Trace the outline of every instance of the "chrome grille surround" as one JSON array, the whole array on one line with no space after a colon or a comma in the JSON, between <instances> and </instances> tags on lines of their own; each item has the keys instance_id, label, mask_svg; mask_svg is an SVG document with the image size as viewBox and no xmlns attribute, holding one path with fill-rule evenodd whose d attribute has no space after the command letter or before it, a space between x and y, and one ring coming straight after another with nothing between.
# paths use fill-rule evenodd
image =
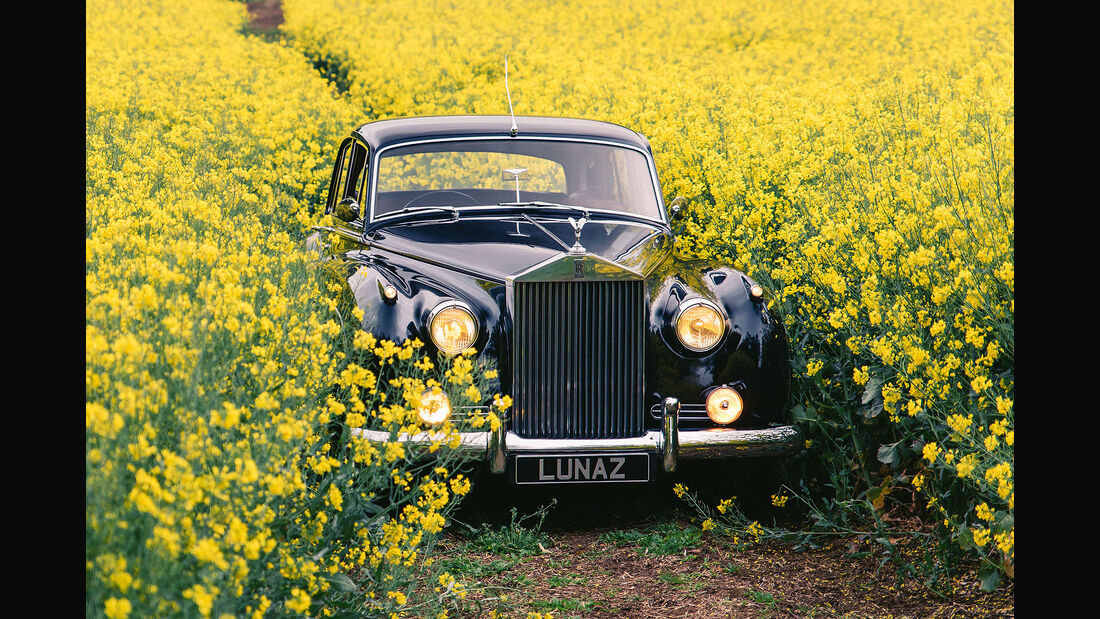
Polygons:
<instances>
[{"instance_id":1,"label":"chrome grille surround","mask_svg":"<svg viewBox=\"0 0 1100 619\"><path fill-rule=\"evenodd\" d=\"M513 290L513 391L512 430L523 438L587 439L637 437L645 434L644 380L645 325L646 321L644 284L641 279L618 278L560 279L554 281L516 281Z\"/></svg>"},{"instance_id":2,"label":"chrome grille surround","mask_svg":"<svg viewBox=\"0 0 1100 619\"><path fill-rule=\"evenodd\" d=\"M524 440L553 439L595 440L637 438L646 434L646 357L646 289L640 272L593 254L572 252L555 256L508 279L508 308L513 324L513 374L513 388L510 430Z\"/></svg>"}]
</instances>

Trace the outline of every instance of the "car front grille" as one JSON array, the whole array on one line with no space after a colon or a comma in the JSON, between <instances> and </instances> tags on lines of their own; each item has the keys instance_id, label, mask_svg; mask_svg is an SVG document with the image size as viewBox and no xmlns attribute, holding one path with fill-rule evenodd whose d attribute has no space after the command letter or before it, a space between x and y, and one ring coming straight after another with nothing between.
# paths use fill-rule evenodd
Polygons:
<instances>
[{"instance_id":1,"label":"car front grille","mask_svg":"<svg viewBox=\"0 0 1100 619\"><path fill-rule=\"evenodd\" d=\"M514 292L513 431L526 438L617 438L644 435L644 361L645 311L643 282L636 280L614 281L516 282Z\"/></svg>"}]
</instances>

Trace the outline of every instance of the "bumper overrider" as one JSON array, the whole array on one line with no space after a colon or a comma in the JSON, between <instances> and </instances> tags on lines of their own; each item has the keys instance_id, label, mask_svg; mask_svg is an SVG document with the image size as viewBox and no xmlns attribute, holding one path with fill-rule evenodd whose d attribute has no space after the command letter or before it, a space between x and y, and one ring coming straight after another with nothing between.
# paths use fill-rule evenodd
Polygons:
<instances>
[{"instance_id":1,"label":"bumper overrider","mask_svg":"<svg viewBox=\"0 0 1100 619\"><path fill-rule=\"evenodd\" d=\"M680 430L678 421L680 404L676 398L668 397L662 402L662 427L637 437L605 439L539 439L525 438L506 430L503 423L495 430L460 433L461 441L457 449L476 459L488 461L489 469L496 474L505 473L509 455L616 453L649 453L658 457L663 472L674 473L679 460L780 456L792 455L802 449L803 437L801 429L793 425L756 429L719 428ZM379 444L390 441L390 432L354 428L354 433ZM433 439L427 432L413 435L401 434L398 438L400 442L429 444Z\"/></svg>"}]
</instances>

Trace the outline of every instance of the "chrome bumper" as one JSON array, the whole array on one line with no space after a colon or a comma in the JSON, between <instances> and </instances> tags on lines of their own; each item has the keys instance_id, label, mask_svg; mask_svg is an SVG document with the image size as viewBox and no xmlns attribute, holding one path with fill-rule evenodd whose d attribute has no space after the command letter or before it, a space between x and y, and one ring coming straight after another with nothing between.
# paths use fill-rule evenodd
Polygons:
<instances>
[{"instance_id":1,"label":"chrome bumper","mask_svg":"<svg viewBox=\"0 0 1100 619\"><path fill-rule=\"evenodd\" d=\"M461 442L457 448L474 458L489 461L489 469L495 473L504 473L508 454L624 452L645 452L658 454L664 472L675 472L679 459L710 459L792 455L802 448L802 431L796 426L780 426L763 429L739 429L717 428L693 430L680 430L678 426L679 402L674 398L666 398L663 404L662 429L647 432L644 436L615 439L537 439L525 438L504 429L503 424L495 431L461 433ZM388 432L354 429L353 433L363 436L373 442L381 443L391 440ZM400 434L398 441L428 444L432 439L426 432L414 435Z\"/></svg>"}]
</instances>

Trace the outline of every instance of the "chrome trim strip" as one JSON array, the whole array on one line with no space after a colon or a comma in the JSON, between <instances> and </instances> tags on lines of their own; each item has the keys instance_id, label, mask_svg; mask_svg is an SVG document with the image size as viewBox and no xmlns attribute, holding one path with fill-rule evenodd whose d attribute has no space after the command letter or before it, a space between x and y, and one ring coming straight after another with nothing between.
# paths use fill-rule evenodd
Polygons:
<instances>
[{"instance_id":1,"label":"chrome trim strip","mask_svg":"<svg viewBox=\"0 0 1100 619\"><path fill-rule=\"evenodd\" d=\"M586 254L580 255L564 253L552 256L521 271L505 277L507 283L527 281L549 282L558 281L575 281L574 264L575 260L583 260L586 268L585 281L643 280L644 276L638 272L611 261L597 254ZM598 268L590 270L588 264Z\"/></svg>"},{"instance_id":2,"label":"chrome trim strip","mask_svg":"<svg viewBox=\"0 0 1100 619\"><path fill-rule=\"evenodd\" d=\"M661 459L662 466L665 472L672 473L676 471L679 448L678 418L680 406L679 399L672 397L666 397L663 401Z\"/></svg>"},{"instance_id":3,"label":"chrome trim strip","mask_svg":"<svg viewBox=\"0 0 1100 619\"><path fill-rule=\"evenodd\" d=\"M797 426L779 426L765 429L743 430L719 428L685 431L680 431L680 457L686 459L702 459L793 455L803 448L802 430Z\"/></svg>"},{"instance_id":4,"label":"chrome trim strip","mask_svg":"<svg viewBox=\"0 0 1100 619\"><path fill-rule=\"evenodd\" d=\"M328 232L336 234L348 240L361 244L369 246L369 242L364 239L361 230L357 233L340 227L316 226L312 226L312 229L319 232Z\"/></svg>"},{"instance_id":5,"label":"chrome trim strip","mask_svg":"<svg viewBox=\"0 0 1100 619\"><path fill-rule=\"evenodd\" d=\"M670 227L671 223L667 220L667 210L662 194L654 160L646 150L636 146L608 140L567 138L550 136L532 136L521 139L536 141L552 141L597 144L630 149L642 154L648 164L654 193L660 216L656 219L642 215L637 216ZM413 140L390 144L372 153L372 163L368 170L370 189L368 197L370 210L370 223L377 221L385 221L388 217L375 218L375 198L377 191L378 174L377 173L379 160L382 153L393 148L420 144L459 141L475 141L488 140L515 141L516 137L495 135L472 135L459 137ZM622 211L603 209L585 209L593 213L622 213Z\"/></svg>"},{"instance_id":6,"label":"chrome trim strip","mask_svg":"<svg viewBox=\"0 0 1100 619\"><path fill-rule=\"evenodd\" d=\"M706 412L706 404L687 404L681 403L678 415L679 420L696 421L708 420L709 418ZM651 419L661 419L663 414L663 403L657 403L652 406L649 411L649 415Z\"/></svg>"},{"instance_id":7,"label":"chrome trim strip","mask_svg":"<svg viewBox=\"0 0 1100 619\"><path fill-rule=\"evenodd\" d=\"M485 432L468 432L466 433L459 433L460 443L456 450L469 453L479 459L485 459L489 433ZM390 432L360 428L352 428L350 431L352 435L362 437L375 444L391 443ZM406 433L400 433L396 438L396 442L429 445L435 440L439 440L440 435L428 432L420 432L410 436Z\"/></svg>"},{"instance_id":8,"label":"chrome trim strip","mask_svg":"<svg viewBox=\"0 0 1100 619\"><path fill-rule=\"evenodd\" d=\"M497 474L502 474L506 471L507 455L507 433L505 427L505 423L502 419L496 430L489 430L487 441L487 457L489 460L489 467L491 472Z\"/></svg>"},{"instance_id":9,"label":"chrome trim strip","mask_svg":"<svg viewBox=\"0 0 1100 619\"><path fill-rule=\"evenodd\" d=\"M507 432L507 441L508 453L540 453L544 452L581 453L604 451L644 451L655 454L659 453L663 434L659 431L648 431L644 436L638 437L603 439L534 439L521 437L512 432Z\"/></svg>"},{"instance_id":10,"label":"chrome trim strip","mask_svg":"<svg viewBox=\"0 0 1100 619\"><path fill-rule=\"evenodd\" d=\"M666 443L664 430L647 432L644 436L618 439L525 439L512 432L503 432L503 424L494 437L492 432L460 433L461 443L457 449L481 460L490 459L490 471L503 474L507 454L616 452L641 451L663 455ZM792 455L802 449L803 434L799 426L789 426L743 430L724 428L693 430L676 430L678 446L676 451L678 459L709 459ZM351 432L378 444L390 442L390 433L356 428ZM429 444L433 438L426 431L410 436L403 433L397 437L397 441Z\"/></svg>"}]
</instances>

